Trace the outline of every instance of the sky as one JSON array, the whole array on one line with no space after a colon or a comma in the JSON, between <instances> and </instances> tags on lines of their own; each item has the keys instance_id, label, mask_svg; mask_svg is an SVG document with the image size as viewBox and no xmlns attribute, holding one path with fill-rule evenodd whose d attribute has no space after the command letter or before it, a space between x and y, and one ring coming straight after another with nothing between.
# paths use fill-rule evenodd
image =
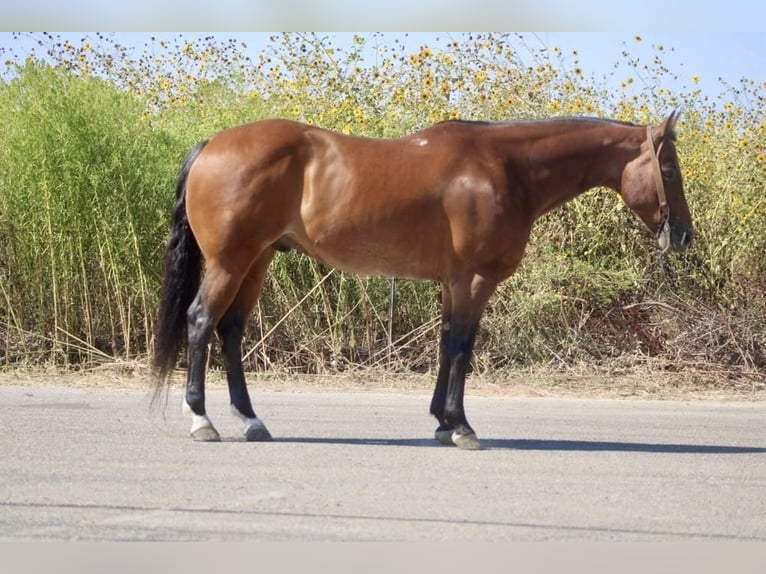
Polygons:
<instances>
[{"instance_id":1,"label":"sky","mask_svg":"<svg viewBox=\"0 0 766 574\"><path fill-rule=\"evenodd\" d=\"M573 49L578 49L581 65L587 77L591 72L598 78L613 73L616 87L629 73L625 64L615 71L612 64L621 59L620 53L625 49L648 64L657 53L657 47L662 46L662 60L672 73L679 75L675 86L667 86L675 91L697 88L710 97L716 97L723 89L720 78L729 85L736 85L743 77L760 83L766 81L766 33L702 32L648 32L637 30L632 33L545 33L539 34L543 42L561 47L563 54L570 54ZM693 77L697 78L697 83L693 84ZM636 36L642 38L638 42Z\"/></svg>"},{"instance_id":2,"label":"sky","mask_svg":"<svg viewBox=\"0 0 766 574\"><path fill-rule=\"evenodd\" d=\"M716 3L693 0L643 0L639 2L603 0L386 0L379 2L360 0L200 0L133 0L129 2L107 2L100 0L26 0L18 2L3 2L0 8L0 29L46 29L69 30L77 29L144 30L214 29L297 30L410 30L431 31L449 29L499 30L610 31L654 30L663 32L722 31L762 31L766 17L766 7L762 0L728 0Z\"/></svg>"},{"instance_id":3,"label":"sky","mask_svg":"<svg viewBox=\"0 0 766 574\"><path fill-rule=\"evenodd\" d=\"M268 42L269 30L346 30L336 33L338 43L350 42L353 30L409 30L405 43L414 51L424 44L438 48L436 38L445 38L444 30L523 30L529 47L559 47L565 63L573 62L572 50L578 50L578 64L585 76L616 90L631 72L620 54L625 49L644 63L651 62L661 44L663 62L678 79L668 88L677 93L697 88L712 99L724 90L719 78L732 87L745 77L760 84L766 80L766 3L761 0L730 0L715 4L691 0L642 0L638 2L618 2L611 0L387 0L378 3L364 0L159 0L133 0L127 4L97 0L25 0L21 2L3 2L0 11L0 35L0 49L19 43L12 40L11 29L70 31L77 40L83 34L72 30L154 30L150 32L116 32L120 44L135 45L138 52L150 36L183 34L205 36L210 32L179 32L186 30L261 30L248 32L216 32L217 37L245 39L253 58Z\"/></svg>"},{"instance_id":4,"label":"sky","mask_svg":"<svg viewBox=\"0 0 766 574\"><path fill-rule=\"evenodd\" d=\"M736 86L743 77L761 84L766 81L766 32L645 32L638 29L630 32L528 32L523 35L525 46L518 47L521 53L529 49L560 47L563 62L573 67L575 58L587 79L593 77L596 84L616 89L627 77L636 75L628 66L621 54L624 50L648 64L657 54L661 54L663 62L677 78L674 83L667 74L664 79L675 84L664 86L675 92L686 92L699 88L704 95L714 98L725 90L725 85ZM460 37L460 33L430 32L386 33L386 39L399 38L411 51L417 51L423 45L434 47ZM209 33L168 32L160 33L116 32L115 37L119 44L134 47L137 55L149 41L150 36L173 38L181 34L189 38L205 36ZM246 42L249 54L254 61L267 44L270 32L220 32L214 34L222 39L235 38ZM31 39L14 40L11 33L0 32L0 47L14 47L16 52L23 52L34 43ZM349 32L326 32L336 46L350 45L353 34ZM76 44L87 33L62 33Z\"/></svg>"}]
</instances>

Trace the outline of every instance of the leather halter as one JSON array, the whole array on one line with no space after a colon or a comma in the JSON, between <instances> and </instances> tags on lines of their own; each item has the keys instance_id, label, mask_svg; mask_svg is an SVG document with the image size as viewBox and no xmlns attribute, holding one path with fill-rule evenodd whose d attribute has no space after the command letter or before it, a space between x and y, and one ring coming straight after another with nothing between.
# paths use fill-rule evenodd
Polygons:
<instances>
[{"instance_id":1,"label":"leather halter","mask_svg":"<svg viewBox=\"0 0 766 574\"><path fill-rule=\"evenodd\" d=\"M660 220L657 231L657 236L665 235L666 240L666 244L663 250L663 253L670 249L670 231L669 220L670 212L665 192L664 183L659 160L661 150L664 143L664 137L655 151L652 134L652 126L647 126L647 139L651 149L653 150L652 159L653 174L655 183L655 188L658 198L660 213Z\"/></svg>"}]
</instances>

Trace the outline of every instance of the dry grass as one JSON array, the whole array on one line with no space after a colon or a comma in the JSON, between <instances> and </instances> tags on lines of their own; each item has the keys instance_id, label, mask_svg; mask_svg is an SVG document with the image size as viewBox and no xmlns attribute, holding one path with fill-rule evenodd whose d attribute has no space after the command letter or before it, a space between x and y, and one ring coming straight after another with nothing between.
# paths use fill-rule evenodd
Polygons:
<instances>
[{"instance_id":1,"label":"dry grass","mask_svg":"<svg viewBox=\"0 0 766 574\"><path fill-rule=\"evenodd\" d=\"M537 368L486 374L471 374L467 380L466 393L470 396L547 397L638 400L731 401L766 401L766 381L758 377L707 369L663 370L661 364L648 362L641 366L630 368L595 369L588 367L563 369ZM311 391L382 392L399 392L431 394L435 375L395 373L378 369L357 369L343 373L322 375L293 374L285 372L249 373L248 384L252 393L265 390L291 392ZM58 369L20 369L0 371L0 385L39 386L59 386L97 390L101 389L151 392L148 371L142 363L123 362L79 371L69 371ZM220 370L212 370L206 383L210 389L226 389L225 378ZM183 387L184 373L179 370L173 375L173 385L179 389Z\"/></svg>"}]
</instances>

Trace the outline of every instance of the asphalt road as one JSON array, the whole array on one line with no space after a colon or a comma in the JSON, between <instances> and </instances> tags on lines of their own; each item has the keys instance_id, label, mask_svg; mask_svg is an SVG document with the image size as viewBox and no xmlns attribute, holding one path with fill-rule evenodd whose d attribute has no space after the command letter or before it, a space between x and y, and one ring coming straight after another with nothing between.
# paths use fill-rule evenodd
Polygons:
<instances>
[{"instance_id":1,"label":"asphalt road","mask_svg":"<svg viewBox=\"0 0 766 574\"><path fill-rule=\"evenodd\" d=\"M655 541L722 540L766 541L766 403L587 400L467 396L468 417L486 448L473 453L439 445L432 438L435 423L427 413L430 397L424 393L283 391L252 392L257 410L276 440L269 443L247 443L240 439L240 423L228 414L228 398L224 391L208 392L208 410L224 442L203 445L188 438L189 419L179 411L180 393L174 391L164 415L150 412L148 394L138 391L0 385L0 540L328 541L587 540Z\"/></svg>"}]
</instances>

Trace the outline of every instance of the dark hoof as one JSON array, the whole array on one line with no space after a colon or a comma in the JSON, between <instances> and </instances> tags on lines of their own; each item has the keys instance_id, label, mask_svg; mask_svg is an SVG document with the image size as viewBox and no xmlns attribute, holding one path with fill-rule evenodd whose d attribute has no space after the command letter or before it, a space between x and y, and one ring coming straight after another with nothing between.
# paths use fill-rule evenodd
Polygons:
<instances>
[{"instance_id":1,"label":"dark hoof","mask_svg":"<svg viewBox=\"0 0 766 574\"><path fill-rule=\"evenodd\" d=\"M265 426L252 425L246 429L245 434L246 441L251 442L262 442L271 441L272 437L268 430L267 430Z\"/></svg>"},{"instance_id":2,"label":"dark hoof","mask_svg":"<svg viewBox=\"0 0 766 574\"><path fill-rule=\"evenodd\" d=\"M244 434L247 442L260 442L271 441L273 438L260 418L253 418L245 419Z\"/></svg>"},{"instance_id":3,"label":"dark hoof","mask_svg":"<svg viewBox=\"0 0 766 574\"><path fill-rule=\"evenodd\" d=\"M200 442L220 442L221 439L219 434L213 427L207 426L198 429L191 433L193 440Z\"/></svg>"},{"instance_id":4,"label":"dark hoof","mask_svg":"<svg viewBox=\"0 0 766 574\"><path fill-rule=\"evenodd\" d=\"M439 427L435 432L435 439L440 443L447 446L453 446L454 444L452 438L454 432L454 428L445 428Z\"/></svg>"}]
</instances>

